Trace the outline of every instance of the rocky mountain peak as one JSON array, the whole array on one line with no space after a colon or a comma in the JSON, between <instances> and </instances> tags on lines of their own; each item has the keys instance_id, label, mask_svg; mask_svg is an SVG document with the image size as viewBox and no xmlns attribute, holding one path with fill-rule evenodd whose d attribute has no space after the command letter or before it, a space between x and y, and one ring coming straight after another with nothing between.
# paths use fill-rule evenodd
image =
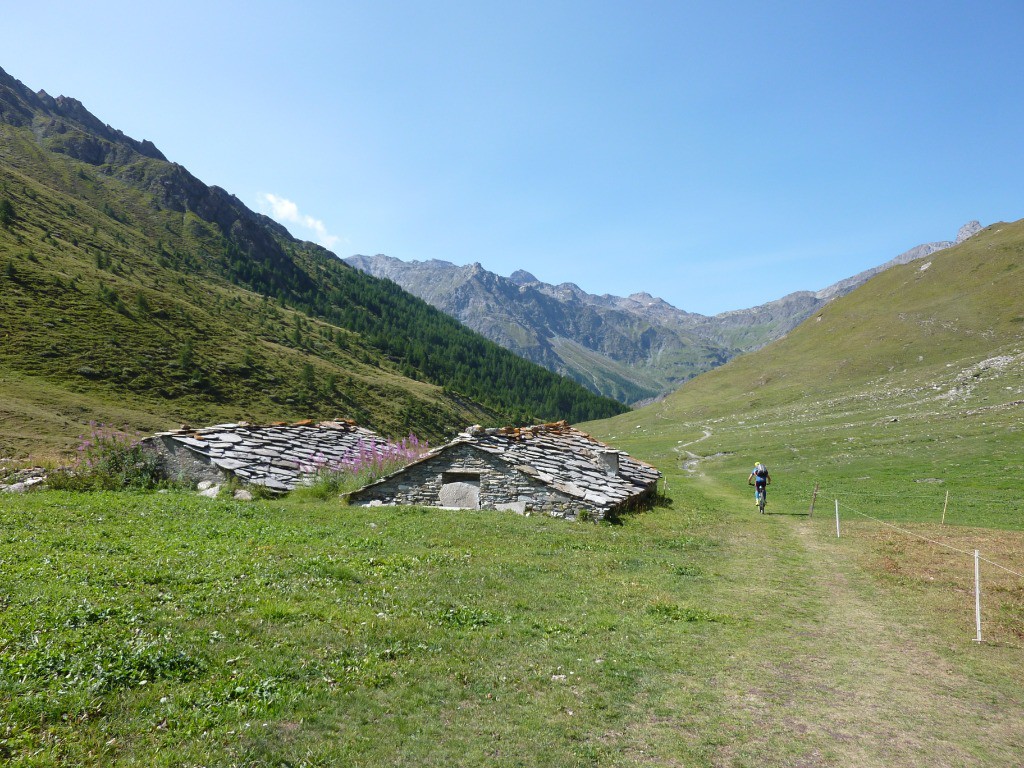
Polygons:
<instances>
[{"instance_id":1,"label":"rocky mountain peak","mask_svg":"<svg viewBox=\"0 0 1024 768\"><path fill-rule=\"evenodd\" d=\"M52 97L44 90L34 92L0 68L0 120L16 127L36 123L38 135L45 140L59 137L60 151L90 164L126 161L128 154L132 153L163 161L168 160L150 140L138 141L102 122L86 109L80 100L64 96Z\"/></svg>"},{"instance_id":2,"label":"rocky mountain peak","mask_svg":"<svg viewBox=\"0 0 1024 768\"><path fill-rule=\"evenodd\" d=\"M656 306L667 305L667 302L646 292L639 292L630 295L628 298L638 303L648 307Z\"/></svg>"},{"instance_id":3,"label":"rocky mountain peak","mask_svg":"<svg viewBox=\"0 0 1024 768\"><path fill-rule=\"evenodd\" d=\"M963 225L959 230L956 237L955 241L956 245L961 243L978 232L983 228L979 221L975 220L972 220Z\"/></svg>"},{"instance_id":4,"label":"rocky mountain peak","mask_svg":"<svg viewBox=\"0 0 1024 768\"><path fill-rule=\"evenodd\" d=\"M509 280L514 283L521 286L526 284L539 282L539 280L533 275L527 271L523 270L517 270L509 276Z\"/></svg>"},{"instance_id":5,"label":"rocky mountain peak","mask_svg":"<svg viewBox=\"0 0 1024 768\"><path fill-rule=\"evenodd\" d=\"M57 109L57 101L45 91L41 89L35 94L41 104L45 105L49 109ZM20 81L16 81L20 87Z\"/></svg>"}]
</instances>

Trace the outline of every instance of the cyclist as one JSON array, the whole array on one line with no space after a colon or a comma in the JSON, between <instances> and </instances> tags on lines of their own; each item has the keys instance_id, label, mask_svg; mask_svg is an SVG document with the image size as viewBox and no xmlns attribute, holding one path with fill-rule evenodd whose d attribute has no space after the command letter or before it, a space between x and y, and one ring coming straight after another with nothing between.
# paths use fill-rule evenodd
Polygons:
<instances>
[{"instance_id":1,"label":"cyclist","mask_svg":"<svg viewBox=\"0 0 1024 768\"><path fill-rule=\"evenodd\" d=\"M755 489L755 505L760 505L760 500L763 494L766 499L766 487L771 481L770 475L764 464L760 462L756 462L754 467L748 478L748 485L754 485Z\"/></svg>"}]
</instances>

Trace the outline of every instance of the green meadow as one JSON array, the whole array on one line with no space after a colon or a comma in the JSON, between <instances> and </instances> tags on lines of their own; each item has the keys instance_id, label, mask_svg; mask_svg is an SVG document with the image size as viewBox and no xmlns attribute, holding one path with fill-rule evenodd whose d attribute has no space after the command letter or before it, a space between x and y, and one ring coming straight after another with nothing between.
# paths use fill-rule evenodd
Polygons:
<instances>
[{"instance_id":1,"label":"green meadow","mask_svg":"<svg viewBox=\"0 0 1024 768\"><path fill-rule=\"evenodd\" d=\"M1024 535L1012 472L1018 436L1012 407L996 407L975 423L958 412L924 418L908 399L836 398L690 422L668 419L670 403L590 427L666 471L660 506L610 524L573 523L501 512L348 507L302 497L252 502L201 499L190 493L37 493L0 497L0 562L4 575L0 629L0 752L11 765L322 766L344 765L577 766L820 766L1018 765L1024 738L1024 579L985 564L984 643L974 643L972 560L963 553L980 547L990 561L1024 573ZM745 479L755 458L767 462L773 474L767 515L759 516ZM842 537L835 534L834 499L840 499ZM809 509L815 483L820 487L813 516Z\"/></svg>"}]
</instances>

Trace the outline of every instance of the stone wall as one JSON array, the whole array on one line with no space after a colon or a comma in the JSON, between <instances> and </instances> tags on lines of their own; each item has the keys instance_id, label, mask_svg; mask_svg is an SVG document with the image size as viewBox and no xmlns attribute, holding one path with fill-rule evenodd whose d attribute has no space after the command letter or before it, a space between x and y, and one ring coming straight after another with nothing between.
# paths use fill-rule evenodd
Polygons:
<instances>
[{"instance_id":1,"label":"stone wall","mask_svg":"<svg viewBox=\"0 0 1024 768\"><path fill-rule=\"evenodd\" d=\"M170 479L181 482L189 482L193 484L205 481L216 483L223 483L228 477L228 473L220 469L208 461L199 457L178 442L166 436L156 436L144 442L145 449L159 453L164 463L165 472Z\"/></svg>"},{"instance_id":2,"label":"stone wall","mask_svg":"<svg viewBox=\"0 0 1024 768\"><path fill-rule=\"evenodd\" d=\"M439 507L446 474L452 482L465 484L468 478L479 475L479 508L513 510L521 514L540 513L562 518L574 519L584 510L594 519L602 519L608 510L568 496L510 466L497 457L464 444L454 446L377 483L349 494L350 503L361 506L384 504Z\"/></svg>"}]
</instances>

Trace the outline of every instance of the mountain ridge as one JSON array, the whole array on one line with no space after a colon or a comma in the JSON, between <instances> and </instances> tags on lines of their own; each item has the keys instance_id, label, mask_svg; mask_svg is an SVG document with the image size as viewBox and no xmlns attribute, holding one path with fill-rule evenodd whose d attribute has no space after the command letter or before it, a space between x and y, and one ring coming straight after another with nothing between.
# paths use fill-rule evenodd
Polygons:
<instances>
[{"instance_id":1,"label":"mountain ridge","mask_svg":"<svg viewBox=\"0 0 1024 768\"><path fill-rule=\"evenodd\" d=\"M991 224L950 247L933 252L923 265L910 261L895 266L827 305L787 336L689 382L653 407L660 414L655 421L668 423L723 418L743 427L743 414L749 410L786 410L791 420L809 400L818 401L821 412L828 412L828 403L867 403L875 409L897 396L919 424L926 425L933 416L956 420L958 411L977 422L980 455L984 453L985 413L1007 413L1003 420L1018 418L1024 392L1024 316L1019 298L1024 288L1024 220ZM605 424L631 424L636 411Z\"/></svg>"},{"instance_id":2,"label":"mountain ridge","mask_svg":"<svg viewBox=\"0 0 1024 768\"><path fill-rule=\"evenodd\" d=\"M798 291L758 306L708 316L679 309L660 298L642 291L625 297L589 294L571 281L552 286L522 269L505 278L490 272L477 263L461 266L439 259L407 262L381 254L372 257L356 255L344 260L353 267L393 281L492 340L545 367L571 377L599 393L633 405L666 395L692 377L783 336L823 305L847 293L886 269L918 259L961 242L982 229L976 220L962 226L955 240L921 244L880 265L816 291Z\"/></svg>"}]
</instances>

